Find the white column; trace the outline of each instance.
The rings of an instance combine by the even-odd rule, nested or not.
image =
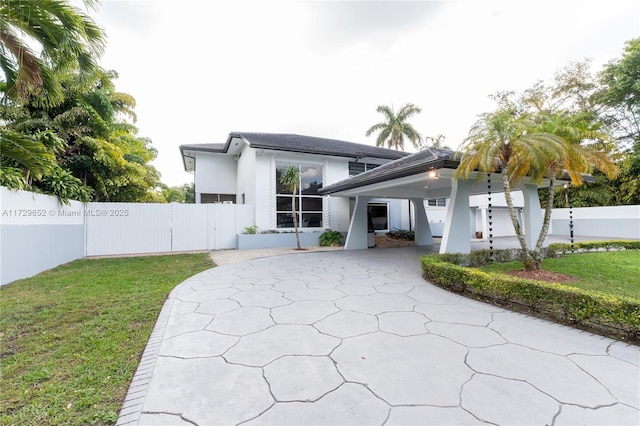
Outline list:
[[[524,218],[523,222],[524,228],[525,240],[530,250],[534,248],[541,231],[543,222],[543,216],[538,194],[538,189],[536,184],[522,184],[522,190],[524,198]]]
[[[424,199],[411,198],[411,202],[413,203],[415,214],[415,244],[419,246],[424,246],[433,245],[433,240],[424,205]]]
[[[372,198],[370,197],[356,196],[356,200],[354,210],[351,219],[348,233],[345,244],[345,250],[368,249],[368,230],[367,209],[368,201]]]
[[[440,253],[469,253],[471,248],[470,241],[471,236],[469,199],[472,180],[459,180],[452,177],[452,185],[450,202],[448,207],[445,225],[440,249]]]

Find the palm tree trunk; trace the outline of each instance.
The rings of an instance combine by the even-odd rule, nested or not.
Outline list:
[[[548,192],[547,205],[546,205],[542,228],[534,250],[534,258],[535,270],[541,270],[542,256],[541,252],[543,243],[547,235],[549,227],[555,193],[556,172],[553,168],[550,173]]]
[[[295,203],[296,205],[296,199],[295,190],[292,196],[292,211],[294,227],[296,237],[297,247],[298,250],[302,250],[300,243],[298,229],[298,224],[296,208]]]
[[[508,167],[505,165],[502,170],[502,177],[505,194],[505,198],[512,223],[523,252],[523,261],[525,270],[534,270],[534,263],[532,259],[521,227],[517,219],[517,214],[513,204],[513,202],[508,172]]]

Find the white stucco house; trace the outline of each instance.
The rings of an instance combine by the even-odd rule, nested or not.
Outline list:
[[[285,230],[292,228],[291,195],[279,183],[280,171],[291,164],[300,167],[302,180],[297,198],[301,230],[308,232],[329,229],[348,232],[354,199],[347,197],[328,197],[319,192],[323,187],[349,178],[410,154],[404,152],[344,141],[291,134],[276,134],[236,132],[230,134],[224,144],[200,144],[184,145],[180,147],[185,170],[194,174],[196,203],[229,203],[254,205],[256,224],[260,230]],[[392,229],[408,229],[412,226],[410,218],[410,206],[406,200],[377,197],[369,200],[374,225],[377,232],[383,232]],[[441,210],[444,206],[444,199],[429,202],[440,205]]]
[[[469,252],[471,240],[479,230],[486,236],[490,231],[494,236],[513,235],[513,228],[508,217],[500,188],[500,175],[474,176],[465,181],[454,178],[453,173],[458,165],[454,151],[443,149],[428,149],[414,154],[350,142],[292,134],[232,132],[223,144],[193,144],[179,146],[185,170],[194,174],[196,203],[227,203],[252,205],[255,210],[255,225],[262,231],[286,231],[292,229],[291,196],[279,182],[280,171],[293,164],[301,169],[300,191],[295,196],[301,232],[315,232],[330,229],[347,233],[346,249],[362,249],[370,246],[368,234],[372,225],[378,234],[393,229],[410,229],[416,231],[416,245],[432,245],[434,236],[442,236],[441,252]],[[514,197],[520,213],[520,220],[529,239],[541,228],[542,218],[536,184],[525,182],[521,187],[522,192]],[[487,187],[487,179],[492,179],[494,191],[490,202]]]

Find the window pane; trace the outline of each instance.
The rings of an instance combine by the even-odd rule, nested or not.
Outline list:
[[[291,211],[292,198],[289,194],[289,196],[277,196],[276,199],[277,205],[276,210],[279,211]],[[296,209],[299,209],[299,197],[296,197]]]
[[[305,165],[301,165],[301,193],[305,195],[319,195],[318,190],[322,188],[323,177],[322,176],[322,166],[319,165],[315,166]]]
[[[315,227],[322,227],[322,214],[320,213],[303,213],[302,217],[303,219],[302,227],[306,227],[310,228]]]
[[[349,164],[349,176],[351,177],[359,174],[364,172],[365,170],[365,163],[361,163],[351,162]]]
[[[302,210],[305,211],[320,211],[320,213],[323,209],[323,205],[322,198],[312,197],[302,197]]]
[[[294,228],[293,217],[291,213],[277,213],[277,227],[280,228]]]
[[[436,200],[434,199],[429,199],[428,202],[428,206],[436,206]]]
[[[280,178],[283,170],[290,166],[292,164],[284,163],[276,163],[276,178],[275,176],[276,182],[276,193],[279,194],[291,194],[291,192],[280,183]]]
[[[436,202],[437,206],[444,207],[446,206],[446,199],[444,198],[439,198],[435,200],[437,201]]]

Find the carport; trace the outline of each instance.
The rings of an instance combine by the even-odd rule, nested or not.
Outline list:
[[[429,148],[424,150],[385,164],[372,170],[328,186],[319,191],[324,195],[355,198],[355,206],[350,222],[348,234],[345,245],[346,250],[368,249],[367,236],[367,203],[373,198],[409,199],[414,207],[415,217],[415,243],[419,246],[429,246],[434,244],[424,204],[425,199],[446,197],[450,199],[447,209],[446,219],[439,253],[470,253],[471,231],[469,196],[488,193],[487,173],[473,173],[468,180],[454,178],[453,174],[459,163],[454,157],[455,151],[437,148]],[[543,216],[538,196],[538,185],[526,180],[515,190],[522,190],[524,197],[523,226],[527,244],[532,248],[543,224]],[[490,174],[492,193],[503,192],[502,178],[499,173]],[[541,185],[548,185],[548,181],[543,181]]]

